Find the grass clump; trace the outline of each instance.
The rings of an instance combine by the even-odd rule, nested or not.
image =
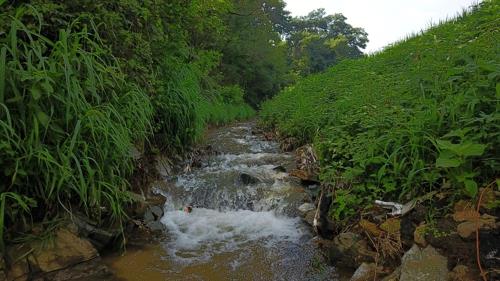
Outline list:
[[[322,181],[337,186],[330,214],[339,221],[349,218],[360,204],[370,204],[376,199],[405,201],[416,196],[435,190],[449,193],[451,201],[460,197],[476,197],[479,188],[495,180],[499,170],[500,124],[499,104],[500,92],[500,68],[499,59],[500,43],[498,35],[500,4],[496,1],[485,1],[453,19],[433,27],[419,35],[415,35],[393,45],[376,54],[355,60],[346,60],[323,73],[307,77],[282,92],[263,106],[261,120],[265,125],[275,127],[282,135],[295,137],[304,143],[313,141],[320,159]]]

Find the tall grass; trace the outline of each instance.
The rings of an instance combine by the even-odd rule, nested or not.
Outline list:
[[[254,109],[244,102],[244,91],[238,86],[234,85],[230,86],[219,87],[213,90],[214,92],[211,96],[201,98],[198,103],[198,107],[197,111],[206,124],[222,125],[230,122],[234,120],[244,120],[250,118],[255,115]]]
[[[52,41],[42,35],[42,21],[35,25],[26,26],[19,20],[24,14],[18,13],[16,18],[12,18],[8,35],[0,37],[0,107],[0,162],[3,172],[0,176],[0,227],[7,234],[6,239],[10,239],[14,232],[27,230],[31,222],[51,218],[61,210],[79,208],[95,219],[108,215],[115,220],[119,220],[125,215],[123,205],[131,200],[126,179],[133,169],[130,151],[134,141],[144,139],[151,131],[152,106],[147,95],[132,83],[128,83],[109,50],[101,41],[92,27],[73,30],[73,24],[58,32],[58,41]]]
[[[165,151],[182,149],[198,141],[203,137],[206,127],[210,124],[221,125],[236,120],[248,119],[254,115],[254,110],[243,101],[243,92],[238,86],[228,87],[219,86],[205,92],[201,87],[199,71],[195,65],[169,63],[170,69],[162,76],[169,77],[169,80],[163,82],[159,94],[152,99],[156,110],[155,121],[155,144]],[[229,94],[226,88],[234,89]],[[224,99],[224,95],[231,97]]]
[[[265,104],[261,114],[262,123],[275,128],[286,136],[294,136],[302,142],[314,142],[321,161],[321,178],[335,187],[335,198],[331,208],[331,215],[337,219],[347,218],[355,214],[355,207],[364,204],[368,205],[375,199],[381,199],[405,201],[432,190],[439,190],[449,194],[452,202],[455,198],[476,196],[479,187],[494,180],[500,167],[498,148],[500,144],[499,131],[500,117],[499,113],[500,45],[498,34],[500,4],[496,1],[485,1],[453,19],[431,28],[422,34],[410,37],[375,54],[358,60],[347,60],[321,74],[309,76]]]
[[[131,152],[134,145],[145,144],[153,151],[150,146],[156,146],[165,153],[175,153],[199,140],[208,124],[215,123],[219,124],[251,116],[254,111],[243,102],[243,91],[235,92],[236,100],[225,100],[223,87],[214,82],[211,87],[203,87],[203,80],[218,63],[216,52],[201,51],[198,60],[189,59],[190,51],[187,33],[183,28],[185,14],[191,11],[181,0],[174,3],[148,1],[142,6],[141,1],[125,0],[102,5],[89,2],[85,5],[71,2],[30,1],[31,5],[16,2],[0,3],[0,29],[7,27],[6,32],[0,32],[0,168],[0,252],[4,253],[5,240],[9,242],[20,233],[28,234],[33,222],[51,221],[64,212],[82,212],[93,220],[108,225],[120,224],[126,214],[125,209],[134,197],[131,193],[127,179],[132,173],[135,166]],[[130,29],[130,14],[134,15],[134,28]],[[209,66],[202,69],[204,62]]]

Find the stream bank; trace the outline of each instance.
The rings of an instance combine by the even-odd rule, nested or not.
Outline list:
[[[67,220],[67,224],[55,231],[55,237],[49,245],[31,245],[34,250],[16,258],[13,268],[9,269],[7,280],[309,280],[336,280],[338,274],[333,266],[327,266],[310,226],[300,217],[314,210],[313,200],[319,190],[317,185],[304,186],[299,178],[292,176],[296,165],[293,153],[283,153],[277,143],[267,140],[257,132],[252,121],[210,130],[204,143],[175,166],[169,158],[142,159],[143,174],[157,174],[159,180],[148,186],[134,190],[141,198],[130,211],[131,220],[127,222],[124,231],[127,237],[121,237],[120,232],[96,227],[94,223],[75,216]],[[111,247],[124,238],[127,246],[125,254],[121,254]],[[181,210],[186,205],[191,205],[195,208],[189,215]],[[138,184],[147,182],[147,176],[135,179]]]
[[[448,198],[451,194],[447,191],[431,192],[423,196],[410,200],[405,203],[376,201],[370,206],[358,206],[355,213],[347,222],[334,221],[331,212],[332,203],[336,200],[336,192],[346,188],[345,184],[340,183],[336,185],[322,183],[315,205],[313,220],[313,227],[318,236],[318,245],[329,264],[335,266],[338,272],[344,272],[342,276],[352,281],[378,280],[389,281],[415,281],[444,280],[453,281],[500,280],[500,224],[498,220],[500,211],[497,207],[500,192],[495,190],[495,181],[488,186],[481,188],[477,200],[469,199],[459,200],[450,206]],[[319,163],[311,145],[297,146],[297,140],[292,137],[283,137],[276,130],[265,133],[267,139],[277,140],[284,150],[295,151],[299,170],[291,172],[305,183],[319,179]]]
[[[426,231],[422,222],[425,218],[426,209],[419,205],[406,216],[390,218],[385,209],[373,209],[347,228],[342,229],[329,219],[328,212],[333,199],[331,186],[319,185],[317,159],[311,146],[305,146],[295,149],[293,141],[274,142],[275,136],[259,132],[251,121],[211,130],[205,143],[175,169],[166,159],[156,159],[155,167],[161,179],[153,184],[150,193],[146,187],[145,200],[134,209],[135,216],[127,225],[127,250],[123,256],[102,246],[119,237],[118,232],[97,230],[90,222],[74,217],[73,225],[56,232],[55,244],[44,252],[31,253],[23,257],[10,271],[20,275],[5,280],[349,280],[357,281],[364,280],[477,280],[478,273],[474,266],[474,240],[472,236],[464,238],[458,233],[449,231],[459,225],[453,218],[443,219],[437,232]],[[495,249],[498,245],[498,224],[489,219],[480,232],[484,262],[490,268],[495,268]],[[180,211],[187,203],[195,208],[191,215]],[[458,207],[457,211],[466,210],[467,206]]]

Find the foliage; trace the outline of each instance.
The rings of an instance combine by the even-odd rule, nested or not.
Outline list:
[[[25,9],[17,9],[16,18],[12,18],[9,32],[2,40],[0,60],[1,77],[0,88],[0,162],[3,172],[0,176],[1,204],[1,227],[19,227],[29,224],[31,220],[43,220],[51,217],[61,208],[81,207],[89,216],[98,217],[105,213],[118,221],[124,214],[123,205],[130,201],[125,178],[133,169],[130,152],[133,142],[144,138],[151,130],[150,119],[153,112],[149,97],[133,83],[128,83],[113,58],[97,36],[85,27],[73,30],[78,21],[59,31],[58,40],[53,41],[41,34],[42,22],[27,27],[21,20],[29,11]],[[37,14],[36,10],[29,8],[30,13]],[[31,210],[31,217],[25,216]]]
[[[226,40],[227,31],[223,17],[232,6],[230,1],[210,0],[180,1],[154,0],[66,1],[32,0],[28,1],[0,1],[0,166],[0,252],[3,252],[4,240],[11,241],[14,236],[29,232],[32,223],[54,220],[63,212],[81,211],[92,219],[102,223],[121,222],[126,215],[125,208],[133,200],[128,181],[135,167],[131,153],[132,147],[146,145],[145,151],[156,151],[151,145],[170,153],[181,150],[200,139],[208,123],[220,124],[252,116],[254,112],[244,101],[245,94],[236,83],[223,83],[215,74],[220,66],[222,51],[212,44]]]
[[[354,28],[346,22],[347,18],[341,14],[327,15],[324,9],[319,9],[311,12],[306,16],[291,19],[291,31],[287,37],[292,65],[292,70],[302,75],[306,75],[322,71],[346,58],[356,58],[362,56],[361,49],[365,48],[368,41],[366,32],[361,28]]]
[[[396,200],[403,201],[433,190],[439,190],[453,194],[450,200],[463,196],[476,196],[478,187],[491,182],[498,174],[499,167],[498,150],[500,146],[499,83],[500,76],[498,32],[500,6],[497,1],[486,1],[453,19],[431,28],[425,32],[388,47],[382,52],[358,60],[345,60],[323,73],[309,76],[283,91],[272,100],[264,104],[261,115],[262,123],[273,126],[285,136],[293,136],[305,143],[313,141],[320,159],[321,176],[324,181],[334,184],[336,198],[331,207],[332,216],[338,219],[347,219],[360,204],[370,204],[375,199]]]
[[[223,54],[220,68],[225,77],[221,78],[225,85],[238,84],[246,91],[245,100],[256,108],[262,101],[275,95],[287,81],[287,71],[288,73],[286,46],[281,38],[281,33],[288,20],[287,13],[284,9],[284,4],[282,0],[247,0],[245,1],[233,1],[232,11],[225,16],[225,23],[228,27],[228,37],[220,48]]]

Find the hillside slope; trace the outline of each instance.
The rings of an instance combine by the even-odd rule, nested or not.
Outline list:
[[[500,90],[500,33],[500,1],[486,1],[455,18],[387,48],[382,52],[357,60],[346,60],[321,74],[308,76],[263,105],[261,120],[264,125],[275,128],[282,136],[295,138],[301,143],[313,142],[320,159],[322,181],[336,187],[330,215],[339,221],[354,214],[354,207],[380,199],[405,201],[434,190],[445,192],[452,199],[477,196],[479,188],[494,182],[499,170],[500,124],[499,104]]]

